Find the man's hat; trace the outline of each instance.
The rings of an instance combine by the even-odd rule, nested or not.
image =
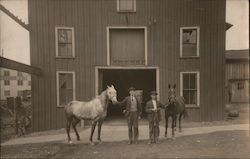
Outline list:
[[[159,94],[155,91],[151,91],[150,94],[151,95],[157,95]]]
[[[127,90],[130,91],[135,91],[135,88],[133,87],[131,87]]]

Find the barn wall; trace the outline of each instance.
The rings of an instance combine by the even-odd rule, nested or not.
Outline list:
[[[95,66],[107,66],[107,47],[106,26],[146,26],[148,33],[148,66],[159,66],[160,70],[160,93],[162,102],[166,102],[167,88],[168,83],[177,84],[177,91],[179,94],[180,78],[180,71],[200,71],[200,108],[188,108],[189,117],[190,116],[188,120],[197,121],[203,121],[222,120],[224,112],[224,76],[225,72],[224,63],[225,59],[224,55],[225,45],[225,0],[216,1],[212,0],[146,0],[148,1],[137,0],[136,5],[137,6],[136,13],[118,13],[116,10],[116,0],[36,0],[29,0],[29,21],[31,29],[30,35],[31,59],[31,65],[42,69],[43,75],[39,77],[32,76],[33,118],[33,131],[39,131],[64,127],[65,123],[64,110],[56,107],[56,70],[71,71],[75,71],[76,75],[76,100],[90,100],[95,94]],[[200,26],[200,58],[179,58],[180,34],[179,29],[184,26]],[[63,59],[55,57],[55,26],[63,26],[74,27],[75,35],[75,59]]]

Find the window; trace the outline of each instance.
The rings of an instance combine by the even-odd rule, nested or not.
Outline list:
[[[10,85],[10,80],[4,80],[4,85],[7,85],[5,86]]]
[[[18,86],[22,86],[23,84],[23,80],[17,80],[17,84]]]
[[[70,27],[56,27],[56,57],[69,58],[71,58],[75,56],[74,36],[74,29]]]
[[[57,106],[63,106],[67,104],[69,102],[73,100],[75,100],[75,74],[74,72],[62,71],[58,71],[57,74]]]
[[[117,0],[117,11],[120,12],[136,12],[136,0]]]
[[[182,27],[180,30],[180,56],[183,57],[199,57],[199,27]]]
[[[4,92],[4,96],[10,96],[10,91],[9,90],[5,90]]]
[[[183,96],[188,107],[189,106],[199,106],[200,103],[199,102],[200,93],[199,88],[199,72],[181,72],[181,81],[180,85],[181,87],[180,91],[181,96]]]
[[[22,72],[17,72],[17,76],[22,76]]]
[[[4,76],[10,76],[10,72],[8,71],[4,71]]]

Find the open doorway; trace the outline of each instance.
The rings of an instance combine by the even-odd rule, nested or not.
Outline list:
[[[98,69],[98,75],[99,79],[98,84],[98,91],[99,93],[107,87],[107,85],[114,85],[117,91],[117,97],[118,101],[122,101],[125,97],[129,95],[128,90],[129,87],[132,86],[136,88],[137,92],[141,95],[142,103],[142,116],[145,117],[145,105],[146,103],[150,98],[149,92],[157,89],[157,69]],[[114,118],[119,118],[123,117],[122,110],[122,108],[118,106],[111,103],[108,108],[108,115],[107,119]]]

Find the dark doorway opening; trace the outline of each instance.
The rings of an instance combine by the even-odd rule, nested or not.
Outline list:
[[[131,86],[135,87],[138,91],[142,92],[142,108],[143,116],[141,117],[145,117],[145,103],[150,99],[150,95],[149,92],[153,90],[156,90],[156,69],[99,69],[99,92],[107,87],[107,85],[114,85],[117,91],[117,97],[118,101],[122,101],[125,97],[129,95],[128,90],[129,87]],[[117,118],[123,117],[122,110],[122,108],[118,106],[111,103],[108,108],[108,114],[107,118]]]

